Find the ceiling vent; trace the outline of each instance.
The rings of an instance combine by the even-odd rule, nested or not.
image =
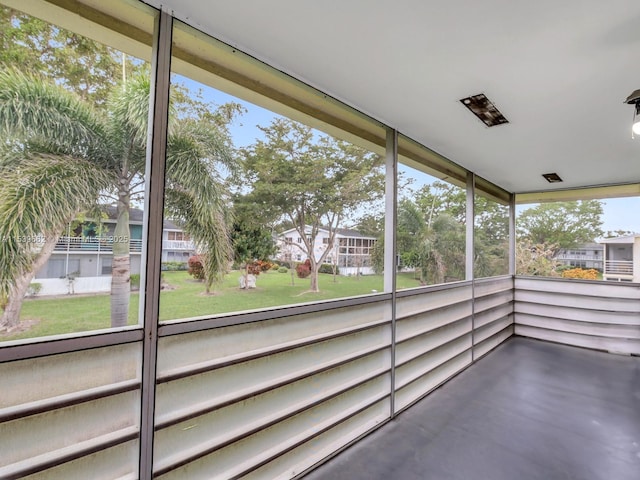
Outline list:
[[[508,123],[508,121],[504,116],[488,98],[483,94],[479,94],[473,96],[467,97],[460,100],[460,102],[482,121],[486,126],[491,127]]]
[[[541,175],[550,183],[558,183],[563,182],[563,181],[560,176],[556,173],[547,173]]]

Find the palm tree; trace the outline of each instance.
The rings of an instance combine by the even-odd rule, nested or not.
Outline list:
[[[464,278],[465,258],[465,226],[446,213],[440,213],[433,219],[430,214],[428,220],[416,204],[409,200],[405,199],[398,205],[398,246],[404,261],[405,265],[418,268],[420,272],[420,281],[427,284],[436,284],[445,282],[448,277],[460,279]]]
[[[140,196],[144,183],[150,83],[147,77],[138,74],[115,89],[104,110],[100,112],[75,95],[44,79],[9,68],[1,68],[0,75],[0,173],[3,179],[0,189],[0,267],[0,299],[4,299],[0,328],[18,324],[22,300],[36,271],[45,264],[65,226],[82,211],[86,211],[109,198],[115,198],[117,205],[117,220],[114,236],[111,299],[111,326],[126,326],[128,316],[130,271],[129,250],[129,214],[131,203]],[[224,192],[217,174],[220,163],[231,169],[234,163],[226,130],[213,122],[208,123],[174,112],[170,117],[167,157],[165,207],[169,216],[180,221],[203,255],[208,289],[223,273],[232,255],[227,224]]]

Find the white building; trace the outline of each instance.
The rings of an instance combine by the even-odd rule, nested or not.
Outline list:
[[[371,257],[377,238],[366,236],[355,230],[338,228],[336,232],[334,244],[322,263],[332,264],[337,263],[341,275],[374,274]],[[277,259],[283,261],[304,262],[308,257],[305,244],[300,234],[296,229],[292,228],[281,233],[277,239],[278,248]],[[330,232],[326,229],[320,228],[313,244],[313,251],[314,256],[317,262],[329,246]],[[310,240],[311,226],[306,226],[305,231],[306,236]]]
[[[574,248],[560,249],[555,259],[561,264],[572,267],[588,269],[595,269],[601,271],[603,270],[603,257],[604,245],[597,243],[587,243]]]
[[[87,220],[75,226],[69,226],[67,233],[59,238],[49,259],[35,275],[34,281],[42,286],[39,295],[56,295],[72,293],[94,293],[110,291],[111,285],[112,251],[114,241],[118,241],[114,234],[117,215],[115,207],[106,207],[106,217],[98,222]],[[186,263],[189,257],[195,253],[195,245],[182,230],[170,221],[164,220],[161,261]],[[139,209],[131,209],[129,222],[130,236],[130,268],[132,274],[139,274],[141,264],[143,211]]]
[[[640,283],[640,233],[635,235],[605,239],[600,241],[604,246],[604,266],[603,279],[606,280],[628,282],[636,282]]]

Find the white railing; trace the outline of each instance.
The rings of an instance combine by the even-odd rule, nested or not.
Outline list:
[[[191,241],[163,240],[162,245],[163,250],[184,250],[186,251],[195,250],[195,244]]]
[[[556,259],[563,260],[579,260],[596,261],[600,261],[600,263],[603,259],[604,258],[600,255],[585,255],[565,254],[559,254]]]
[[[76,253],[85,252],[100,252],[111,253],[113,250],[113,244],[125,241],[125,239],[118,236],[84,237],[77,237],[61,236],[58,240],[54,249],[57,252],[72,252]],[[130,247],[130,252],[139,253],[142,249],[142,240],[138,239],[129,239]]]
[[[144,467],[149,477],[176,478],[292,478],[388,420],[514,334],[519,335],[566,344],[628,354],[640,354],[640,291],[637,284],[525,277],[511,278],[503,277],[398,291],[395,306],[390,294],[207,318],[162,322],[158,331],[155,413],[148,411],[149,404],[141,401],[142,330],[132,330],[32,344],[16,344],[0,348],[0,377],[4,383],[0,400],[0,443],[4,448],[0,457],[0,478],[23,478],[34,473],[46,478],[89,478],[87,461],[94,459],[109,469],[109,478],[137,478],[141,419],[149,414],[155,431],[153,466]]]
[[[518,277],[515,282],[515,334],[575,346],[628,354],[640,355],[640,291],[635,283],[584,281],[535,277]]]
[[[631,261],[611,260],[607,260],[605,263],[604,275],[624,275],[633,276],[633,262]]]
[[[94,459],[109,470],[109,478],[138,478],[137,454],[139,450],[141,421],[148,413],[155,426],[153,466],[143,467],[151,478],[292,478],[389,420],[392,415],[406,408],[508,338],[513,332],[512,318],[513,280],[509,277],[427,287],[399,291],[395,311],[391,294],[386,294],[209,318],[164,322],[159,326],[157,356],[155,415],[141,399],[142,331],[117,332],[127,338],[87,350],[60,352],[57,345],[33,358],[16,358],[15,351],[0,357],[0,374],[4,389],[0,399],[0,443],[5,447],[0,458],[0,478],[23,478],[34,473],[49,478],[91,478],[86,461]]]

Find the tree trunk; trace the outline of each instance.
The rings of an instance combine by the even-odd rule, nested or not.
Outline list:
[[[249,273],[249,264],[248,260],[245,264],[244,272],[241,276],[240,287],[242,289],[246,289],[248,288],[247,283],[247,281]]]
[[[15,282],[7,299],[7,303],[0,319],[0,329],[13,329],[19,324],[21,308],[23,303],[24,298],[29,288],[30,283],[37,272],[47,262],[53,251],[60,235],[45,235],[45,242],[29,270],[15,280]]]
[[[207,273],[209,270],[207,266],[205,266],[205,262],[208,262],[208,258],[203,254],[204,255],[200,255],[200,257],[204,271],[204,278],[203,280],[205,284],[205,295],[209,295],[211,292],[211,288],[213,284],[213,280],[209,277]]]
[[[442,256],[437,253],[435,255],[435,259],[436,273],[437,277],[434,283],[439,284],[444,283],[445,279],[446,266],[444,263]]]
[[[111,292],[111,327],[117,327],[127,326],[128,318],[130,298],[130,238],[129,215],[130,198],[128,192],[121,190],[118,194],[117,217],[116,225],[113,237],[113,250]]]
[[[319,292],[318,277],[318,272],[320,264],[315,262],[316,261],[312,261],[310,266],[311,268],[311,281],[310,290],[315,293]]]

